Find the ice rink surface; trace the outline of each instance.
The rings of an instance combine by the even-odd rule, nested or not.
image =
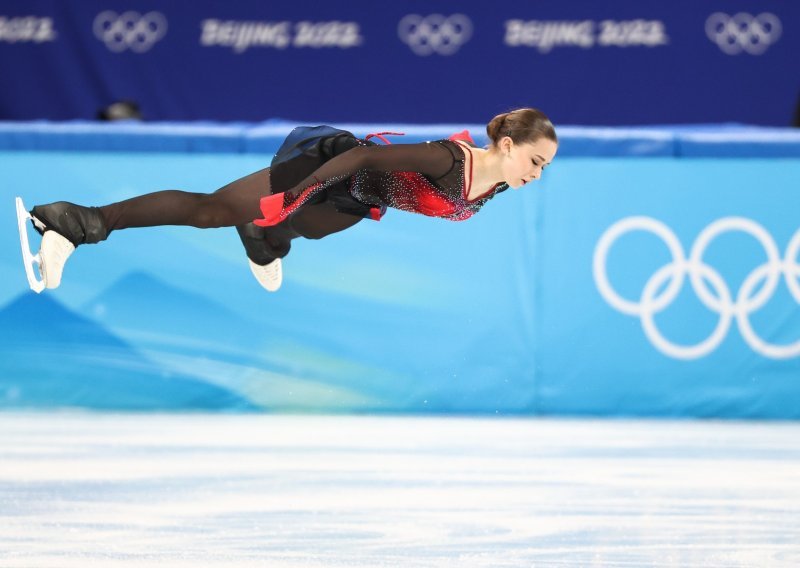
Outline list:
[[[800,423],[723,422],[216,415],[0,413],[0,567],[172,566],[359,567],[689,566],[800,566]]]

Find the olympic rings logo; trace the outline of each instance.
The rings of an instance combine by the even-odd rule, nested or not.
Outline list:
[[[93,30],[96,37],[105,43],[109,50],[116,52],[122,52],[128,49],[141,54],[151,49],[156,42],[163,38],[167,30],[167,20],[163,14],[153,11],[143,15],[133,11],[118,14],[112,11],[103,11],[94,19]]]
[[[420,56],[426,56],[436,53],[440,55],[453,55],[457,50],[471,38],[473,28],[471,20],[464,14],[456,14],[446,17],[440,14],[434,14],[424,17],[414,14],[410,14],[401,19],[398,25],[398,34],[401,40],[409,46],[414,53]]]
[[[762,13],[755,17],[747,13],[738,13],[733,16],[718,12],[710,15],[705,23],[705,31],[710,40],[718,45],[723,52],[729,55],[735,55],[744,51],[753,55],[762,55],[768,47],[780,38],[782,31],[782,24],[778,17],[771,13]]]
[[[794,300],[800,305],[800,265],[797,257],[800,250],[800,228],[794,233],[782,259],[771,235],[758,223],[744,217],[726,217],[713,222],[701,232],[693,245],[688,260],[676,235],[663,223],[650,217],[636,216],[622,219],[607,229],[596,244],[593,261],[593,272],[596,285],[602,296],[610,305],[625,314],[639,317],[646,335],[653,345],[664,354],[679,359],[694,359],[705,356],[715,350],[724,339],[734,318],[744,339],[753,350],[764,356],[775,359],[787,359],[800,355],[800,340],[786,345],[775,345],[767,342],[755,333],[749,319],[750,315],[763,307],[775,291],[782,274]],[[660,268],[648,279],[638,302],[620,297],[608,281],[606,261],[610,248],[619,237],[631,231],[648,231],[664,240],[672,256],[672,262]],[[695,345],[678,345],[667,340],[656,326],[654,316],[668,307],[680,292],[687,273],[694,292],[706,307],[719,315],[719,322],[709,337]],[[767,261],[753,269],[743,282],[734,299],[726,283],[714,268],[703,262],[703,256],[710,243],[721,234],[730,231],[744,232],[757,240],[766,254]],[[715,292],[710,291],[706,282],[710,283]],[[762,281],[764,285],[755,293]]]

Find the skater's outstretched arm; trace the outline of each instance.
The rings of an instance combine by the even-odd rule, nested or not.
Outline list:
[[[416,144],[401,144],[366,146],[356,147],[332,158],[287,192],[294,198],[308,187],[335,178],[347,177],[360,170],[417,172],[437,179],[449,173],[453,165],[454,158],[451,152],[441,144],[425,142]]]
[[[257,226],[270,226],[279,223],[306,201],[327,182],[334,180],[343,180],[362,170],[413,172],[429,176],[435,180],[444,176],[451,171],[455,163],[455,158],[450,149],[439,143],[426,142],[418,144],[402,144],[386,146],[361,146],[353,148],[332,158],[295,186],[286,192],[267,196],[261,199],[261,208],[264,218],[253,220]]]

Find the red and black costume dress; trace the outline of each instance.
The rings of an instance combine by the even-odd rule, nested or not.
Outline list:
[[[57,226],[76,245],[105,239],[111,231],[134,227],[177,225],[205,228],[235,226],[250,260],[260,266],[287,255],[293,238],[301,237],[317,239],[348,228],[366,217],[380,219],[388,207],[451,220],[463,220],[472,216],[489,200],[509,186],[500,182],[474,201],[468,198],[472,177],[472,171],[465,172],[466,159],[475,145],[466,130],[443,140],[414,144],[379,145],[369,140],[374,134],[360,140],[349,132],[326,126],[295,128],[287,137],[269,167],[234,181],[209,195],[173,190],[154,192],[93,209],[65,202],[34,207],[38,219],[54,230]],[[259,207],[264,217],[252,220]]]
[[[272,194],[261,199],[262,218],[253,221],[259,227],[275,226],[297,214],[306,206],[329,201],[338,212],[380,220],[388,207],[456,221],[464,220],[472,216],[497,194],[508,188],[507,184],[500,182],[483,195],[471,200],[467,197],[472,178],[472,171],[465,172],[465,152],[476,145],[466,130],[447,139],[414,144],[395,144],[379,145],[369,140],[375,135],[386,142],[382,132],[359,139],[349,132],[326,126],[295,128],[286,139],[272,161],[270,175]]]

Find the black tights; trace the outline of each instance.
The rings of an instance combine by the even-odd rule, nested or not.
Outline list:
[[[108,205],[100,208],[109,232],[125,228],[167,225],[183,225],[201,228],[213,228],[245,224],[261,216],[259,204],[260,197],[270,194],[269,167],[234,181],[211,194],[193,193],[175,190],[166,190],[148,194]]]
[[[304,207],[279,225],[262,229],[251,224],[253,220],[261,217],[260,198],[271,193],[269,168],[265,168],[228,184],[211,194],[194,193],[175,190],[165,190],[136,197],[104,206],[99,208],[109,232],[126,228],[168,225],[181,225],[202,228],[237,226],[250,258],[260,264],[288,253],[290,239],[300,236],[317,239],[345,229],[360,221],[361,217],[338,212],[329,202]],[[260,255],[256,252],[258,239],[263,239],[267,245]],[[246,231],[250,244],[245,238]]]

